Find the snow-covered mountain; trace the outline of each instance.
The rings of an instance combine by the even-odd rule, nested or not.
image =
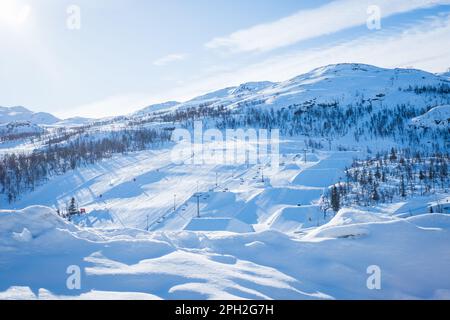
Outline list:
[[[24,107],[20,106],[14,107],[0,107],[0,123],[6,123],[16,121],[28,121],[31,123],[41,125],[48,125],[53,124],[61,120],[49,113],[41,112],[35,112],[31,111]]]
[[[329,104],[333,105],[337,103],[342,106],[363,101],[370,101],[375,105],[394,106],[400,104],[417,106],[418,108],[438,106],[444,104],[448,101],[446,97],[430,101],[428,97],[415,94],[414,89],[421,87],[450,87],[450,81],[446,76],[434,74],[420,70],[410,69],[388,69],[362,64],[336,64],[315,69],[310,72],[280,83],[264,82],[255,82],[242,84],[236,87],[230,87],[211,92],[182,103],[170,103],[158,105],[154,110],[150,107],[140,111],[137,115],[141,116],[146,113],[180,110],[205,106],[213,108],[214,107],[224,106],[230,109],[249,106],[261,108],[269,108],[278,109],[301,105],[308,106]]]

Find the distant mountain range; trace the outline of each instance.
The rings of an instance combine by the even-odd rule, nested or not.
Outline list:
[[[248,107],[262,108],[278,110],[289,107],[331,105],[345,106],[359,102],[370,101],[376,106],[384,106],[411,105],[418,108],[439,106],[448,104],[448,96],[446,92],[450,85],[449,73],[441,74],[435,74],[415,69],[393,69],[381,68],[369,65],[352,63],[345,63],[325,66],[283,82],[275,83],[266,81],[245,83],[234,87],[229,87],[205,94],[185,102],[170,102],[149,106],[131,115],[137,117],[152,113],[170,112],[176,110],[185,110],[189,108],[214,107],[225,107],[229,109],[238,109]],[[427,95],[418,95],[416,91],[442,90],[446,91],[435,99]]]
[[[14,127],[23,126],[28,127],[39,125],[71,126],[78,126],[86,124],[92,121],[93,119],[82,117],[74,117],[62,120],[53,115],[49,113],[43,112],[34,112],[24,107],[20,106],[14,107],[0,107],[0,125],[4,125],[12,123],[17,123],[12,126]]]
[[[444,93],[441,99],[430,101],[428,97],[414,94],[414,89],[430,87],[436,88],[443,86],[447,89],[450,84],[450,72],[435,74],[415,69],[387,69],[363,64],[345,63],[321,67],[283,82],[276,83],[267,81],[257,82],[251,82],[210,92],[185,102],[170,101],[158,104],[150,105],[125,117],[132,118],[139,118],[151,113],[163,113],[191,108],[208,107],[224,107],[232,109],[244,107],[256,107],[277,109],[300,105],[332,105],[337,103],[344,106],[361,100],[379,101],[381,104],[394,106],[399,104],[412,105],[420,107],[432,107],[449,104]],[[0,107],[0,123],[7,123],[17,121],[27,121],[32,124],[70,126],[82,125],[93,121],[93,119],[78,117],[62,120],[48,113],[31,111],[23,107]]]
[[[44,125],[49,125],[54,124],[60,121],[60,119],[56,117],[49,113],[41,112],[34,112],[24,107],[20,106],[14,107],[0,107],[0,123],[6,123],[18,121],[22,122],[23,121],[27,121],[33,124]]]

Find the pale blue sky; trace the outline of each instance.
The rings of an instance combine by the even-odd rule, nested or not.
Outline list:
[[[47,111],[61,117],[78,116],[97,117],[129,113],[150,104],[171,100],[185,100],[208,91],[249,81],[282,81],[322,65],[343,62],[363,62],[385,67],[414,67],[441,73],[450,67],[450,1],[414,0],[342,0],[336,1],[264,0],[20,0],[0,0],[0,106],[22,105],[36,111]],[[66,25],[68,5],[77,5],[81,11],[81,30],[69,30]],[[381,10],[381,30],[370,30],[366,24],[369,6],[376,4]]]

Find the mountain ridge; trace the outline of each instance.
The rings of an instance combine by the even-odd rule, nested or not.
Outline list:
[[[147,106],[127,115],[94,119],[82,118],[88,120],[96,120],[113,118],[128,117],[137,118],[156,113],[164,113],[191,108],[224,106],[231,109],[245,105],[279,107],[285,107],[289,105],[303,104],[309,101],[325,104],[332,104],[336,101],[340,101],[342,105],[351,102],[355,95],[361,95],[368,99],[381,100],[387,95],[399,96],[398,91],[407,90],[410,85],[423,86],[434,86],[442,84],[450,85],[448,74],[434,74],[420,69],[398,68],[384,68],[372,65],[357,63],[337,63],[316,68],[310,71],[280,82],[262,81],[252,81],[207,92],[184,102],[172,100]],[[34,124],[43,125],[51,125],[59,122],[63,125],[65,121],[45,112],[34,112],[20,106],[18,107],[0,107],[0,123],[6,123],[14,121],[29,121]],[[402,100],[400,97],[393,100]]]
[[[61,120],[50,113],[44,112],[34,112],[22,106],[4,107],[0,106],[0,123],[7,123],[19,121],[20,122],[24,121],[28,121],[33,124],[38,125],[49,125],[54,124]]]
[[[410,85],[425,86],[435,86],[441,84],[450,84],[449,79],[445,76],[432,73],[418,69],[394,68],[383,68],[367,64],[351,63],[341,63],[323,66],[281,82],[262,81],[258,82],[249,82],[209,92],[184,102],[180,102],[167,108],[158,108],[158,112],[172,111],[205,106],[226,106],[230,108],[245,105],[275,106],[277,104],[283,107],[292,104],[303,103],[310,100],[315,99],[317,103],[332,103],[336,100],[342,100],[341,103],[349,103],[357,95],[366,95],[370,99],[380,99],[382,95],[390,94],[396,96],[400,90],[408,90]],[[151,109],[142,109],[134,114],[145,115],[149,110],[152,114]],[[324,94],[317,97],[315,93],[322,90]],[[253,86],[253,90],[244,90],[248,85]]]

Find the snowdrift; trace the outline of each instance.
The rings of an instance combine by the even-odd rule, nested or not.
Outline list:
[[[243,298],[256,299],[344,299],[364,298],[379,299],[425,298],[450,299],[450,274],[441,271],[450,269],[450,254],[446,254],[450,243],[450,216],[429,214],[402,219],[359,210],[342,210],[328,223],[304,236],[292,236],[274,230],[248,233],[156,232],[150,233],[134,229],[81,229],[59,218],[52,209],[44,207],[30,207],[22,211],[0,211],[0,272],[8,276],[0,278],[0,299],[103,299],[107,298],[128,299],[229,299]],[[367,266],[378,265],[382,271],[382,290],[367,290]],[[77,265],[82,269],[81,289],[72,291],[66,287],[67,269],[71,265]]]
[[[239,233],[254,232],[254,230],[252,226],[244,223],[236,219],[230,218],[200,218],[196,219],[192,219],[189,224],[185,228],[185,230],[196,231],[227,231]]]
[[[385,222],[391,222],[399,219],[379,214],[375,214],[365,211],[353,209],[342,209],[332,218],[330,222],[312,231],[305,237],[306,239],[319,238],[345,238],[360,237],[368,235],[370,232],[367,227],[371,224]]]

